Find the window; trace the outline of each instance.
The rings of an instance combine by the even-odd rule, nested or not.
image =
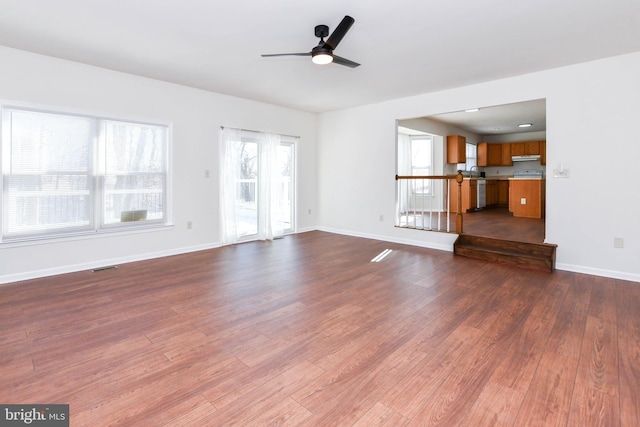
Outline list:
[[[2,241],[8,241],[70,235],[155,225],[167,224],[168,126],[135,123],[85,116],[12,108],[2,108]]]
[[[472,167],[477,165],[477,146],[470,143],[466,143],[466,163],[462,163],[457,165],[457,170],[462,170],[469,171]]]
[[[418,176],[428,176],[433,174],[433,138],[429,135],[424,136],[414,136],[410,137],[411,151],[411,175]],[[432,193],[431,185],[432,179],[428,179],[426,180],[416,180],[414,183],[413,193],[420,195],[428,195]]]

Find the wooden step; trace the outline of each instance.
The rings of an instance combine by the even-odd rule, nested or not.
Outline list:
[[[464,234],[460,234],[454,244],[454,253],[461,256],[529,268],[552,272],[555,268],[555,256],[557,245],[544,243],[542,244],[521,242]]]

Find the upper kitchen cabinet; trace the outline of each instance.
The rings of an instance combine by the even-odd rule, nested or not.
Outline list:
[[[540,141],[540,161],[541,165],[546,165],[546,141]]]
[[[447,163],[450,164],[466,163],[466,137],[459,135],[448,135],[447,138]]]
[[[501,166],[502,157],[501,144],[485,143],[484,142],[477,145],[477,162],[478,166]]]
[[[529,141],[527,142],[511,143],[511,156],[536,155],[540,155],[540,141]]]
[[[503,143],[505,144],[500,144],[501,146],[501,161],[500,166],[512,166],[513,162],[512,161],[512,157],[511,144],[507,143]]]
[[[523,143],[512,143],[510,144],[511,148],[511,155],[514,156],[521,156],[525,154],[525,144]]]
[[[510,144],[486,143],[479,143],[477,147],[477,156],[478,166],[511,166],[512,164]]]

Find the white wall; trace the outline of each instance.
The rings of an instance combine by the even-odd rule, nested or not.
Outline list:
[[[226,126],[300,136],[298,151],[298,229],[312,229],[316,227],[317,197],[317,115],[231,97],[6,48],[0,47],[0,102],[17,103],[125,118],[171,123],[173,128],[173,217],[175,226],[165,231],[25,245],[0,244],[0,283],[124,262],[218,246],[220,242],[218,208],[218,142],[220,126]],[[193,229],[187,231],[185,223],[193,220]],[[204,170],[210,170],[211,178],[205,178]]]
[[[635,190],[640,143],[635,124],[640,116],[640,53],[356,108],[314,115],[0,47],[0,100],[120,117],[173,123],[173,186],[175,227],[163,231],[89,239],[61,241],[35,245],[0,245],[0,283],[218,246],[218,132],[221,125],[301,136],[298,157],[298,229],[320,229],[423,246],[450,251],[455,235],[394,228],[396,120],[427,116],[479,106],[489,106],[543,98],[547,99],[547,167],[551,169],[561,163],[570,171],[570,179],[547,179],[547,241],[558,244],[557,268],[640,281],[640,201]],[[613,249],[613,237],[624,237],[624,249]],[[211,179],[203,178],[205,169],[211,170]],[[186,230],[187,220],[193,221],[194,229]],[[604,203],[593,203],[595,196]]]
[[[396,120],[462,110],[472,107],[490,106],[543,98],[547,100],[547,168],[552,169],[561,163],[570,171],[570,179],[547,179],[546,242],[558,244],[557,265],[560,269],[640,281],[640,201],[636,187],[640,146],[637,124],[640,112],[640,52],[633,54],[450,90],[322,114],[319,120],[319,201],[321,229],[449,250],[455,235],[394,228],[393,220],[395,193],[394,170]],[[624,249],[613,248],[613,237],[624,237]]]

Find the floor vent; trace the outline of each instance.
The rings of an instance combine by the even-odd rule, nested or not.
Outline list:
[[[106,267],[101,267],[90,270],[95,273],[98,272],[100,272],[108,270],[113,270],[119,268],[116,266],[104,266]]]

